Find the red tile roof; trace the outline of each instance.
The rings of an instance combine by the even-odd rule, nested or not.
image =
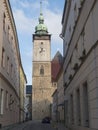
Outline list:
[[[58,51],[54,57],[51,63],[51,69],[52,73],[51,71],[52,75],[52,81],[55,81],[58,74],[62,66],[63,60],[63,58],[60,52]]]

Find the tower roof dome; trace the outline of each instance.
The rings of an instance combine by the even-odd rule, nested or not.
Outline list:
[[[44,18],[42,13],[42,10],[40,9],[39,24],[35,27],[35,34],[40,34],[41,35],[41,34],[48,34],[48,29],[47,29],[47,26],[44,24]],[[42,2],[40,2],[40,6],[42,6]],[[41,8],[41,7],[40,8]]]

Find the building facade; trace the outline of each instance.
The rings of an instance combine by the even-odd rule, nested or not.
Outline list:
[[[66,0],[63,14],[62,23],[62,33],[61,35],[64,41],[63,47],[64,59],[64,63],[63,70],[64,74],[63,77],[64,81],[63,83],[64,87],[64,91],[65,97],[64,96],[65,102],[65,120],[66,126],[72,129],[73,130],[97,130],[98,128],[98,27],[97,29],[98,23],[98,1],[96,0]]]
[[[35,30],[35,34],[33,34],[33,68],[32,87],[33,85],[32,92],[32,119],[36,120],[40,120],[46,116],[49,116],[50,118],[50,106],[52,99],[51,94],[52,96],[53,90],[53,89],[51,85],[51,36],[48,32],[48,30],[44,23],[44,18],[42,12],[40,12],[39,23],[36,27]]]
[[[62,70],[63,62],[63,57],[59,51],[57,51],[57,52],[52,60],[51,64],[52,68],[52,84],[56,86],[53,86],[57,88],[56,89],[52,96],[53,100],[52,111],[52,116],[54,121],[63,122],[64,122],[64,94],[63,79],[63,68]]]
[[[58,107],[57,105],[58,111],[58,121],[62,123],[64,123],[64,93],[63,80],[63,69],[61,68],[57,77],[57,89],[58,103]]]
[[[31,120],[32,118],[32,85],[27,85],[26,88],[26,120]]]
[[[0,127],[2,126],[14,124],[19,122],[19,86],[19,73],[20,59],[20,55],[18,43],[17,34],[15,25],[14,21],[13,16],[10,5],[9,0],[0,0]]]
[[[22,64],[20,66],[20,87],[19,91],[20,101],[20,109],[19,114],[20,118],[20,122],[24,122],[26,117],[26,85],[27,81],[26,76],[23,69]]]
[[[58,96],[57,89],[53,92],[52,97],[52,115],[51,113],[52,117],[52,121],[54,122],[57,122],[58,120]]]
[[[56,88],[52,95],[52,121],[62,123],[64,123],[65,118],[64,109],[64,94],[63,79],[63,73],[62,68],[59,72],[57,77],[56,78],[57,90]]]

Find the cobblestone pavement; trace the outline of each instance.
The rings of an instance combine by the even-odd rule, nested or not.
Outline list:
[[[69,130],[65,128],[64,125],[55,123],[47,124],[43,124],[39,121],[40,122],[36,121],[38,122],[30,121],[29,122],[25,122],[25,123],[18,124],[8,127],[7,127],[0,129],[1,130]]]
[[[7,127],[0,129],[1,130],[58,130],[51,125],[53,124],[42,124],[41,122],[37,122],[29,121],[29,122],[18,124],[8,127]]]

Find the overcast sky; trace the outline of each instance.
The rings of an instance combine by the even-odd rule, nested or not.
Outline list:
[[[14,17],[17,30],[19,43],[20,50],[22,62],[24,70],[24,71],[27,77],[28,84],[32,84],[32,60],[33,50],[32,35],[35,31],[35,27],[38,23],[38,19],[40,11],[40,0],[10,0],[11,5]],[[64,5],[64,1],[66,0],[43,0],[42,10],[44,17],[45,21],[43,22],[47,25],[48,31],[51,35],[52,33],[51,46],[51,60],[57,51],[58,49],[62,54],[62,49],[63,43],[62,39],[59,36],[59,35],[61,32],[61,22],[63,11]]]

